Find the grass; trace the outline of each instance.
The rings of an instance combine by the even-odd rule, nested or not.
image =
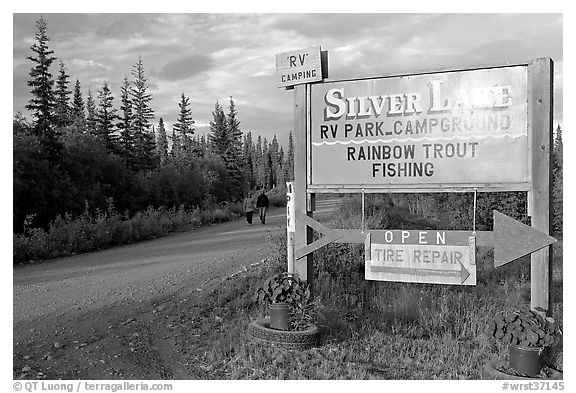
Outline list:
[[[187,318],[193,318],[193,330],[201,339],[191,337],[189,331],[183,333],[177,346],[191,375],[208,379],[479,379],[483,367],[490,358],[497,357],[506,361],[507,348],[485,333],[486,321],[499,311],[530,302],[529,261],[525,258],[497,269],[492,268],[492,249],[480,249],[478,253],[478,285],[473,287],[364,281],[363,245],[331,245],[315,253],[315,284],[314,293],[320,304],[317,323],[322,333],[320,346],[306,351],[291,351],[268,347],[248,340],[246,329],[251,319],[256,317],[257,310],[251,301],[252,294],[266,277],[285,269],[285,235],[270,238],[275,251],[268,262],[235,278],[218,288],[208,292],[179,312]],[[366,220],[370,228],[420,225],[417,219],[403,220],[402,215],[386,209],[379,209],[375,200]],[[562,322],[562,241],[555,244],[554,276],[558,286],[554,312],[555,319]],[[335,220],[341,227],[355,227],[354,207],[345,206]],[[562,370],[561,344],[549,361]],[[216,316],[223,318],[224,322],[216,322]]]

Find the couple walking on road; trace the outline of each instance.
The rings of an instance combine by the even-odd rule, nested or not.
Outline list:
[[[256,194],[255,191],[253,195],[250,191],[245,198],[243,204],[243,208],[246,215],[247,222],[251,227],[252,223],[253,213],[256,207],[259,211],[259,217],[262,225],[264,225],[266,217],[266,212],[269,206],[269,199],[265,193],[265,189],[262,189],[255,202],[254,198]]]

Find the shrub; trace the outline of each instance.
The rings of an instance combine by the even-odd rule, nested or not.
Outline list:
[[[230,220],[238,215],[231,212],[228,207],[218,207],[211,210],[199,209],[185,210],[184,206],[168,209],[161,207],[156,209],[150,207],[129,217],[127,213],[122,215],[115,211],[110,200],[108,211],[104,212],[97,209],[95,215],[89,215],[87,207],[81,215],[75,218],[68,214],[59,216],[50,223],[47,229],[25,227],[23,234],[13,234],[13,264],[22,263],[32,260],[48,259],[52,258],[97,250],[119,244],[124,244],[158,237],[181,229],[197,227]]]

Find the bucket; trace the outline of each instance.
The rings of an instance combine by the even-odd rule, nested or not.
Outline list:
[[[533,377],[539,375],[541,366],[541,354],[543,350],[543,347],[525,347],[509,344],[509,366],[519,374],[524,376]]]
[[[286,303],[273,303],[269,305],[270,321],[270,328],[281,330],[289,330],[290,326],[289,321],[289,305]]]

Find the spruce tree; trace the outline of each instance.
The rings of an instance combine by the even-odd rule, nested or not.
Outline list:
[[[150,105],[152,99],[151,95],[146,91],[148,89],[141,56],[138,61],[134,66],[132,71],[133,81],[130,92],[132,102],[133,118],[134,141],[135,165],[136,169],[153,169],[155,166],[155,159],[154,154],[156,147],[154,135],[150,131],[150,122],[154,117],[154,113]]]
[[[65,64],[60,60],[60,68],[56,84],[56,89],[55,93],[56,97],[55,112],[55,124],[59,127],[64,127],[71,124],[71,110],[69,100],[69,96],[73,93],[68,89],[69,81],[69,76],[66,72]]]
[[[32,97],[26,107],[26,109],[30,110],[35,121],[34,131],[39,137],[50,158],[54,159],[62,147],[55,129],[54,118],[54,113],[55,101],[53,88],[54,84],[54,80],[50,72],[50,68],[56,57],[52,56],[54,52],[48,48],[47,24],[42,16],[36,23],[37,31],[35,35],[36,40],[31,48],[35,55],[26,57],[34,63],[30,73],[30,79],[27,83],[31,90]]]
[[[281,166],[279,159],[279,146],[276,134],[274,134],[272,142],[271,141],[269,150],[271,159],[271,168],[272,184],[277,185],[277,171]]]
[[[195,122],[192,118],[191,111],[189,108],[189,99],[182,91],[181,95],[181,99],[178,105],[180,109],[177,120],[173,125],[173,129],[179,134],[178,142],[185,148],[191,148],[192,142],[192,136],[195,130],[194,127]]]
[[[210,133],[208,138],[211,151],[217,156],[224,157],[229,144],[228,132],[226,121],[226,117],[218,101],[217,100],[213,113],[212,111],[213,118],[210,122]]]
[[[159,119],[158,129],[157,146],[160,166],[166,165],[168,158],[168,148],[167,137],[164,123],[162,118]]]
[[[237,111],[232,97],[230,97],[228,113],[226,117],[227,132],[227,136],[229,140],[226,152],[227,174],[231,183],[230,188],[230,194],[233,200],[237,200],[242,199],[245,179],[244,179],[242,151],[242,132],[240,128],[240,123],[237,117],[238,112]]]
[[[89,89],[86,104],[86,109],[87,113],[86,122],[87,133],[90,135],[97,136],[97,118],[96,105],[91,91]]]
[[[242,140],[242,132],[240,128],[240,123],[237,117],[237,112],[235,108],[235,104],[231,96],[230,98],[229,107],[229,111],[227,117],[228,135],[230,139],[230,144],[233,148],[240,159],[241,146]]]
[[[552,191],[553,217],[552,224],[553,222],[553,229],[555,233],[563,233],[563,151],[562,128],[558,124],[554,141],[552,171],[553,169],[553,187]]]
[[[171,149],[170,154],[173,157],[177,157],[180,155],[181,147],[181,142],[178,134],[177,134],[175,129],[173,127],[172,131],[172,135],[170,138],[172,141],[172,145]]]
[[[116,110],[113,106],[113,96],[107,82],[104,83],[99,93],[99,101],[97,113],[97,134],[103,139],[108,150],[112,152],[117,152],[117,138],[114,134],[114,123],[117,117],[116,114]]]
[[[73,123],[80,127],[84,126],[86,121],[85,110],[85,106],[82,94],[80,82],[77,78],[74,88],[72,105],[71,112],[71,118]]]
[[[242,156],[244,161],[243,163],[244,177],[246,184],[246,188],[249,190],[254,188],[256,184],[255,169],[255,149],[253,141],[251,132],[249,132],[244,136],[243,147],[243,151]]]
[[[134,169],[134,161],[132,151],[134,144],[134,136],[132,124],[133,123],[132,102],[130,96],[130,82],[126,76],[121,87],[121,96],[120,113],[118,117],[119,121],[116,125],[119,131],[119,148],[120,154],[125,160],[130,168]]]

